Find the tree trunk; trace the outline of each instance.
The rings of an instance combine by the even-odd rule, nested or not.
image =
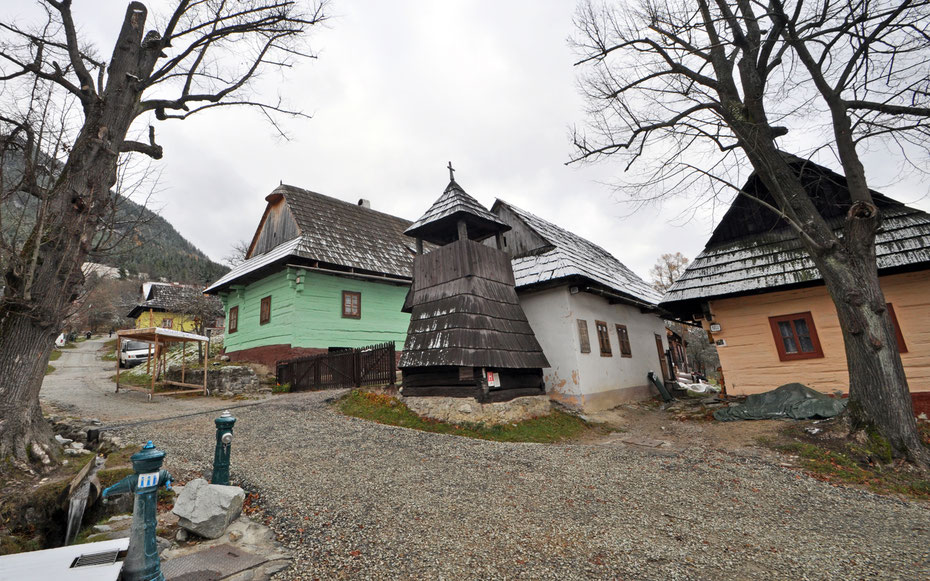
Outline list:
[[[6,288],[0,302],[0,427],[0,460],[11,456],[18,462],[49,461],[39,450],[51,445],[51,431],[42,418],[38,397],[54,338],[61,329],[68,307],[78,295],[84,279],[81,269],[101,219],[109,211],[111,202],[110,189],[115,183],[119,151],[135,115],[142,88],[134,79],[148,78],[158,53],[143,50],[141,43],[145,16],[145,7],[137,2],[130,4],[108,68],[109,76],[104,95],[88,94],[82,101],[85,116],[84,123],[60,175],[45,198],[49,203],[49,220],[36,225],[18,257],[5,273]]]
[[[876,429],[888,441],[896,455],[926,466],[930,459],[918,433],[906,375],[897,345],[895,332],[878,276],[874,242],[879,213],[873,204],[859,201],[850,208],[841,248],[824,256],[814,257],[835,306],[843,336],[849,376],[849,417],[853,431]]]
[[[57,330],[52,328],[41,329],[29,316],[21,313],[10,313],[4,317],[0,326],[0,398],[0,458],[12,458],[19,467],[26,468],[30,462],[50,463],[51,458],[57,458],[57,446],[54,442],[52,431],[42,416],[38,397]]]
[[[930,455],[918,435],[907,379],[896,343],[895,333],[879,281],[875,250],[875,238],[880,222],[880,213],[872,201],[854,200],[847,215],[843,236],[838,238],[820,215],[795,171],[791,169],[771,142],[763,140],[758,134],[758,127],[744,127],[744,149],[762,181],[779,205],[802,229],[801,240],[819,271],[834,303],[844,340],[849,378],[849,416],[853,431],[876,429],[890,444],[896,456],[903,457],[923,466],[930,465]]]

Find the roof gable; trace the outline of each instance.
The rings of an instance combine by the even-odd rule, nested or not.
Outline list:
[[[246,258],[266,253],[275,247],[299,236],[301,231],[293,214],[283,195],[276,191],[266,197],[267,205],[246,254]]]
[[[267,197],[269,203],[253,242],[253,246],[248,259],[210,286],[206,292],[218,292],[240,279],[257,276],[273,265],[293,260],[341,270],[410,279],[414,252],[411,240],[403,234],[410,221],[362,206],[290,185],[280,185]],[[280,203],[279,224],[287,224],[287,215],[293,219],[295,236],[288,239],[287,229],[280,229],[276,244],[269,244],[266,250],[261,243],[263,231],[272,231],[272,206],[277,208]]]
[[[613,291],[629,298],[630,302],[657,305],[661,295],[605,249],[581,237],[520,208],[498,199],[491,210],[503,216],[513,215],[549,245],[515,255],[512,260],[517,288],[573,277],[582,277],[604,286]]]
[[[706,247],[743,239],[763,233],[790,229],[788,223],[778,214],[755,200],[759,200],[775,208],[778,204],[754,171],[715,229]],[[795,170],[819,213],[828,221],[843,218],[852,204],[845,177],[823,166],[795,156],[785,155],[789,164]],[[904,205],[875,191],[870,191],[876,206],[883,211],[894,208],[900,210]]]
[[[821,283],[821,276],[797,235],[770,211],[746,196],[740,195],[728,211],[703,250],[668,291],[662,301],[662,306],[685,317],[698,310],[697,303],[718,297],[735,296]],[[877,192],[872,192],[873,199],[882,212],[882,224],[876,236],[876,260],[880,272],[930,267],[930,215],[923,211],[912,208]],[[813,190],[814,203],[837,233],[841,235],[846,212],[851,204],[845,179],[828,169],[809,162],[794,164],[802,173],[802,181]],[[768,196],[757,177],[752,175],[744,189],[764,199]]]

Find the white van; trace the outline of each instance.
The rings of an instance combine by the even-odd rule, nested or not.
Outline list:
[[[119,367],[131,367],[144,362],[148,359],[149,355],[150,344],[145,342],[128,340],[122,343],[122,348],[119,357]]]

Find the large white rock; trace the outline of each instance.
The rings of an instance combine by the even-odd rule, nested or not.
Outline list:
[[[202,537],[213,539],[221,537],[227,526],[240,515],[245,497],[243,489],[239,487],[209,484],[205,479],[195,479],[184,486],[176,501],[172,512],[179,517],[179,526]]]

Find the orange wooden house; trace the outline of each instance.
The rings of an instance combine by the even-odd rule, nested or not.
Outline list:
[[[834,305],[814,265],[795,234],[778,216],[742,192],[732,204],[702,251],[667,293],[659,305],[684,320],[699,321],[716,344],[728,393],[740,395],[764,392],[789,382],[799,382],[824,392],[848,391],[848,375],[843,341]],[[930,215],[872,191],[875,202],[882,212],[883,221],[875,243],[881,285],[896,327],[898,346],[912,392],[928,392],[915,400],[930,397]],[[796,158],[794,164],[821,214],[839,231],[851,202],[844,177],[824,167]],[[774,203],[759,179],[753,174],[742,191],[769,203]]]

